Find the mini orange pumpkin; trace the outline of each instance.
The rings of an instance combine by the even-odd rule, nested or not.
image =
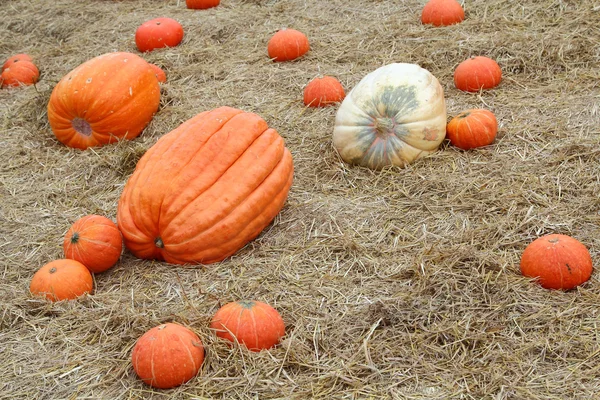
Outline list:
[[[459,114],[453,118],[447,125],[446,132],[451,144],[464,150],[475,148],[488,145],[494,142],[497,132],[497,120],[494,114],[490,111],[482,109],[470,109]]]
[[[186,0],[186,5],[188,9],[207,9],[218,6],[220,4],[220,0]]]
[[[120,257],[122,249],[122,238],[119,230],[115,223],[109,219],[105,217],[97,215],[87,215],[76,221],[70,228],[64,238],[63,247],[65,257],[69,259],[73,259],[82,263],[93,273],[99,273],[108,270],[116,264]]]
[[[300,57],[309,51],[310,47],[307,36],[303,33],[294,29],[282,29],[273,35],[269,41],[267,48],[269,57],[275,61],[288,61]]]
[[[150,66],[154,72],[160,84],[161,83],[165,83],[167,80],[166,74],[164,70],[162,69],[157,65],[149,63]]]
[[[184,34],[183,28],[180,23],[173,19],[164,17],[161,17],[147,21],[138,27],[135,34],[135,40],[138,50],[142,52],[148,52],[158,48],[171,47],[175,47],[182,41]]]
[[[85,266],[76,260],[66,259],[59,259],[46,264],[35,273],[30,284],[30,291],[33,295],[40,296],[45,296],[48,300],[55,301],[74,299],[86,293],[91,293],[93,288],[93,279],[91,274]]]
[[[488,89],[496,87],[501,81],[502,77],[502,72],[500,67],[497,62],[487,57],[481,56],[477,56],[466,60],[459,64],[454,73],[454,82],[456,87],[460,90],[471,92],[475,92],[481,89]]]
[[[195,377],[200,369],[204,359],[204,347],[198,336],[190,329],[174,323],[166,323],[151,329],[139,338],[132,351],[132,364],[135,372],[143,382],[155,388],[164,389],[172,388],[180,385]]]
[[[277,344],[285,334],[285,324],[279,313],[272,307],[265,303],[257,301],[235,301],[227,304],[221,307],[216,313],[211,321],[210,328],[214,330],[217,336],[245,346],[252,351],[258,351],[271,348]]]
[[[20,53],[22,54],[17,54],[8,58],[6,62],[3,65],[1,71],[3,71],[14,63],[24,61],[33,62],[32,58],[28,54]]]
[[[0,81],[1,87],[17,87],[21,85],[25,85],[27,86],[35,84],[38,80],[39,76],[39,70],[31,61],[14,61],[4,68],[0,76]]]
[[[345,95],[344,89],[339,81],[335,77],[325,76],[321,78],[315,78],[308,83],[304,90],[304,104],[311,107],[322,107],[340,102],[344,99]]]
[[[593,268],[590,253],[584,245],[576,239],[566,235],[558,234],[550,234],[539,238],[530,243],[523,252],[520,262],[520,268],[523,275],[532,278],[539,278],[539,282],[543,288],[569,290],[587,281],[591,276]]]
[[[431,0],[422,8],[421,20],[423,24],[430,24],[436,26],[445,26],[459,23],[463,21],[465,16],[462,6],[455,0]]]
[[[146,61],[135,54],[123,52],[115,52],[102,55],[85,62],[63,77],[53,90],[48,105],[48,119],[53,132],[59,141],[68,146],[81,149],[108,144],[121,139],[132,139],[138,136],[150,121],[158,108],[160,97],[160,87],[154,72]]]

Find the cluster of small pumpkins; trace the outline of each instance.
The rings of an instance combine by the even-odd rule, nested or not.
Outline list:
[[[92,273],[100,273],[113,267],[120,259],[123,243],[135,257],[162,260],[174,264],[210,264],[227,258],[256,237],[277,215],[286,201],[293,177],[292,157],[281,136],[258,115],[226,106],[199,114],[163,136],[142,157],[127,182],[118,203],[117,224],[103,216],[89,215],[75,222],[66,234],[63,244],[65,258],[48,263],[32,277],[30,292],[54,300],[73,299],[93,290]],[[467,149],[488,145],[494,141],[497,131],[497,120],[489,110],[468,110],[447,121],[443,90],[437,79],[428,71],[414,64],[389,64],[367,74],[346,97],[341,83],[333,77],[316,78],[305,87],[303,102],[308,106],[317,107],[340,103],[336,118],[332,143],[347,163],[378,169],[391,165],[404,166],[436,150],[447,136],[456,147]],[[161,83],[167,80],[163,70],[132,53],[107,53],[84,63],[63,77],[53,90],[48,106],[48,116],[51,128],[59,141],[70,147],[85,149],[139,136],[158,109]],[[132,366],[143,381],[157,388],[169,388],[181,384],[196,375],[204,359],[204,348],[198,336],[190,329],[174,323],[167,323],[151,329],[138,339],[132,353]],[[528,245],[521,257],[521,271],[525,276],[539,279],[543,288],[570,289],[588,280],[592,272],[591,256],[584,245],[567,235],[547,235],[539,238]],[[285,325],[279,313],[269,305],[256,301],[236,301],[221,307],[212,319],[211,327],[217,335],[257,351],[275,346],[285,334]],[[494,60],[481,56],[467,59],[455,69],[454,83],[459,90],[477,92],[497,86],[501,80],[501,69]],[[134,36],[140,53],[178,45],[183,37],[183,29],[178,22],[166,17],[142,23]],[[307,36],[293,29],[283,29],[269,40],[267,51],[273,61],[289,61],[305,55],[310,48]],[[437,26],[455,24],[465,19],[462,7],[454,0],[432,0],[423,7],[422,23]],[[217,6],[220,0],[186,0],[188,8],[204,9]],[[2,70],[31,61],[21,55]]]

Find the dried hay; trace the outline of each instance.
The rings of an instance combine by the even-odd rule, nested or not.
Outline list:
[[[420,25],[419,16],[425,0],[334,0],[309,2],[297,0],[223,0],[220,7],[204,11],[188,11],[183,1],[10,0],[0,8],[0,57],[22,52],[32,54],[42,74],[36,87],[0,91],[0,229],[2,233],[0,303],[0,398],[47,399],[87,398],[362,399],[594,399],[600,389],[598,315],[600,291],[596,274],[584,286],[568,293],[545,290],[520,276],[518,265],[522,249],[537,236],[554,232],[572,235],[588,246],[596,265],[600,248],[598,163],[600,159],[600,6],[592,0],[465,1],[466,21],[444,29]],[[96,294],[77,301],[52,304],[30,297],[27,284],[39,266],[62,256],[61,240],[69,225],[84,214],[95,213],[115,219],[118,197],[138,158],[162,135],[199,112],[223,104],[258,113],[284,136],[296,163],[295,181],[284,210],[260,237],[228,260],[208,267],[181,268],[137,259],[126,253],[116,268],[95,277]],[[501,127],[495,145],[466,153],[444,144],[438,153],[409,166],[376,172],[344,165],[330,145],[336,108],[304,109],[301,90],[317,74],[336,75],[349,91],[367,72],[390,62],[414,62],[430,70],[444,86],[449,116],[471,107],[485,107],[496,113]],[[181,46],[142,55],[168,72],[159,112],[139,139],[83,152],[67,148],[54,139],[44,111],[53,86],[65,73],[90,58],[113,50],[136,52],[132,34],[143,21],[165,15],[182,22],[186,35]],[[192,382],[170,391],[153,390],[137,380],[130,365],[130,351],[139,335],[165,320],[190,325],[204,340],[208,356],[201,372]],[[286,320],[288,336],[279,348],[257,354],[216,341],[207,327],[212,315],[220,305],[239,298],[264,300],[278,309]],[[458,63],[471,55],[487,55],[501,64],[505,78],[498,88],[475,95],[455,90],[451,74]],[[288,26],[307,33],[312,49],[302,60],[273,64],[266,57],[266,41],[276,30]]]

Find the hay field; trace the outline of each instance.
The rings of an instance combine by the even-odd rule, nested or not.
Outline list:
[[[596,271],[589,282],[571,292],[548,291],[519,275],[519,257],[525,246],[540,235],[557,232],[574,236],[588,247],[596,266],[600,260],[600,3],[594,0],[464,0],[466,19],[462,24],[441,28],[420,25],[419,16],[425,0],[223,0],[219,7],[204,11],[187,10],[183,0],[3,0],[0,9],[0,58],[23,52],[32,55],[42,74],[37,86],[0,91],[0,399],[592,399],[600,393],[600,283]],[[31,297],[27,289],[33,273],[45,263],[62,257],[62,237],[75,220],[91,212],[115,219],[119,195],[137,160],[157,139],[197,113],[224,105],[258,113],[283,136],[294,157],[295,179],[285,208],[261,236],[230,258],[218,264],[184,268],[135,258],[126,251],[114,269],[95,276],[95,293],[80,300],[53,304]],[[378,172],[345,165],[332,147],[331,136],[337,107],[307,110],[302,103],[302,88],[317,74],[336,75],[348,92],[366,73],[391,62],[414,62],[434,73],[444,88],[449,117],[474,106],[494,111],[501,127],[495,144],[481,149],[463,152],[444,143],[438,152],[403,169],[393,168]],[[137,52],[132,36],[140,24],[159,15],[174,18],[184,26],[185,38],[180,46],[142,55],[165,70],[169,81],[162,87],[161,106],[151,123],[138,139],[81,152],[57,142],[47,122],[46,107],[52,88],[66,73],[90,58],[111,51]],[[139,335],[166,320],[186,324],[201,336],[207,351],[201,374],[183,386],[169,391],[152,390],[135,377],[129,355]],[[208,322],[220,305],[239,299],[260,299],[280,310],[288,333],[279,348],[259,353],[228,347],[208,330]],[[458,91],[451,80],[455,66],[473,54],[495,58],[504,73],[500,87],[474,95]],[[266,55],[267,38],[284,26],[306,32],[312,50],[296,62],[272,63]]]

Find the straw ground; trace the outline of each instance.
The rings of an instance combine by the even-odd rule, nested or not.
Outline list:
[[[33,56],[42,73],[37,86],[0,91],[0,301],[0,398],[47,399],[201,398],[214,399],[590,399],[600,391],[599,283],[597,273],[583,286],[571,292],[548,291],[519,275],[520,252],[535,238],[546,233],[567,233],[587,245],[597,266],[600,247],[599,181],[600,142],[600,7],[592,0],[465,0],[466,21],[444,29],[420,25],[419,16],[425,0],[245,0],[223,0],[219,7],[205,11],[187,11],[183,0],[60,0],[52,1],[6,0],[0,8],[0,57],[26,52]],[[62,256],[61,240],[72,221],[92,212],[115,219],[118,197],[137,160],[158,138],[198,112],[224,105],[256,112],[282,134],[295,159],[295,181],[284,209],[260,237],[220,264],[184,268],[136,259],[126,252],[116,267],[95,277],[95,294],[76,301],[51,304],[28,295],[29,279],[40,266]],[[462,152],[444,143],[438,152],[403,169],[392,168],[379,172],[344,165],[330,144],[336,108],[304,109],[301,89],[318,74],[336,75],[348,91],[368,72],[391,62],[416,63],[431,71],[444,86],[449,117],[474,106],[493,110],[501,124],[497,141],[490,147]],[[184,26],[185,38],[180,46],[142,55],[168,72],[159,111],[142,135],[135,140],[86,151],[67,149],[54,138],[44,113],[52,88],[64,74],[90,58],[111,51],[136,52],[133,36],[138,25],[159,15],[175,18]],[[200,374],[187,384],[169,391],[152,390],[136,378],[129,359],[135,340],[148,329],[167,320],[190,326],[206,344],[206,360]],[[286,322],[287,336],[278,348],[257,354],[225,345],[208,330],[208,321],[220,305],[236,299],[259,299],[277,307]],[[473,54],[497,59],[505,76],[499,88],[472,95],[455,90],[451,77],[457,64]],[[267,38],[284,26],[306,32],[312,48],[300,61],[270,63],[266,53]]]

